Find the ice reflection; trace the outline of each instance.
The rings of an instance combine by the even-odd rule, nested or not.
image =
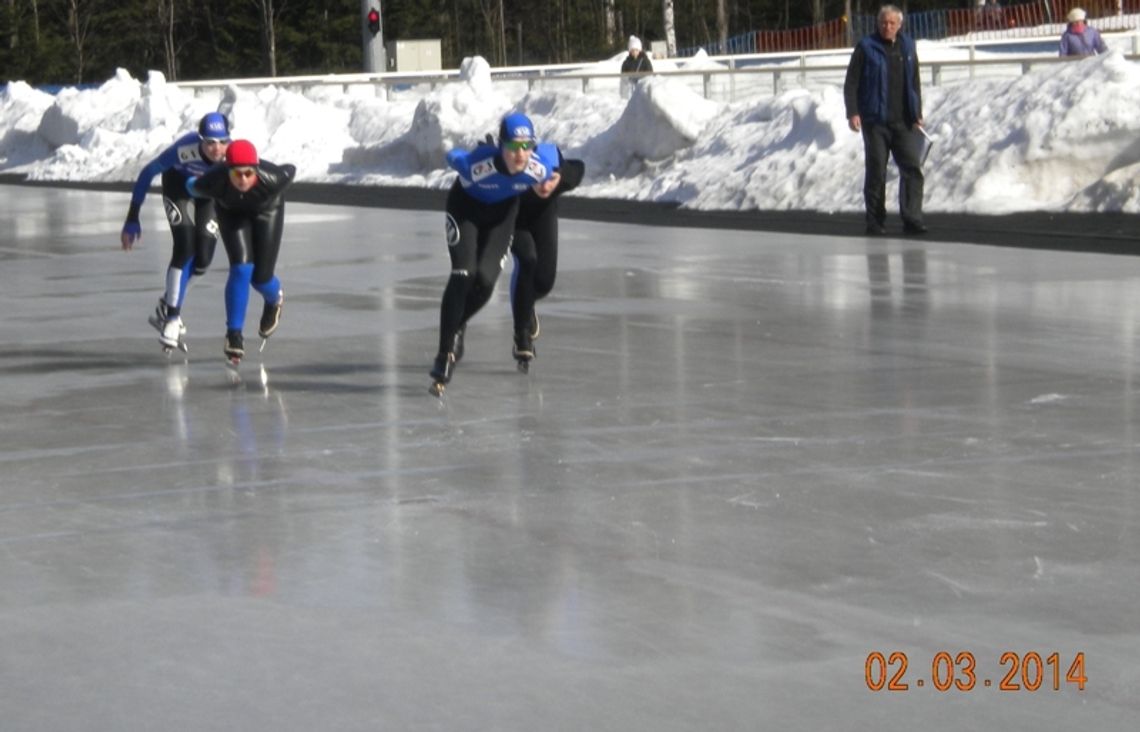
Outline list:
[[[901,312],[911,316],[926,315],[929,309],[926,252],[920,248],[905,249],[900,254],[894,255],[885,249],[872,248],[866,255],[871,313],[874,318],[892,317]],[[901,291],[897,292],[892,284],[892,266],[896,269],[901,269]],[[893,265],[891,260],[897,260]]]
[[[269,372],[264,365],[260,365],[247,376],[243,371],[227,369],[231,381],[230,398],[230,415],[236,450],[218,464],[217,473],[219,482],[225,485],[239,485],[245,483],[254,483],[261,478],[263,461],[280,455],[284,452],[288,421],[284,395],[279,391],[271,389]]]

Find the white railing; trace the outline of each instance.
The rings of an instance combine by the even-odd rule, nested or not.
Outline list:
[[[706,98],[723,101],[779,94],[794,88],[812,88],[842,84],[851,49],[709,57],[708,61],[722,65],[715,68],[662,68],[653,75],[680,79]],[[170,83],[198,95],[221,95],[227,87],[255,89],[274,86],[303,93],[326,87],[343,94],[381,97],[389,100],[416,99],[444,84],[461,82],[459,70],[443,70],[434,72],[412,72],[341,74],[220,80]],[[1035,67],[1078,60],[1056,56],[1056,39],[1035,38],[948,42],[943,45],[967,51],[966,59],[922,61],[923,83],[936,86],[980,78],[1020,76]],[[596,64],[564,64],[560,65],[499,67],[491,70],[492,80],[498,85],[516,85],[503,91],[516,96],[536,90],[563,87],[578,88],[584,93],[618,93],[631,76],[615,72],[592,71]],[[1140,31],[1104,35],[1115,48],[1128,48],[1126,58],[1140,61]],[[993,47],[1036,47],[1047,50],[994,54]],[[660,66],[672,65],[672,60],[661,60]],[[692,59],[678,59],[677,64],[691,63]],[[983,59],[977,54],[989,51]]]

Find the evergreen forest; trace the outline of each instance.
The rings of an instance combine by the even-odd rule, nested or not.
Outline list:
[[[363,46],[369,36],[365,17],[370,7],[380,10],[382,40],[441,39],[444,68],[455,68],[465,56],[482,55],[494,66],[563,63],[600,60],[624,50],[627,36],[638,35],[648,44],[666,37],[666,7],[671,8],[677,48],[685,48],[752,31],[800,28],[845,15],[875,14],[881,0],[43,0],[41,0],[0,0],[0,82],[22,80],[34,85],[101,83],[121,67],[142,80],[154,68],[173,81],[362,72]],[[897,4],[908,12],[960,6],[964,3],[914,0]]]

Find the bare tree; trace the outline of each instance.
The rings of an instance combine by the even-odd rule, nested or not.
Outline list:
[[[716,7],[716,22],[717,38],[721,54],[728,53],[728,28],[726,0],[717,0]],[[815,2],[822,2],[822,0],[815,0]]]
[[[94,7],[98,4],[98,0],[67,0],[66,8],[67,12],[66,23],[68,37],[75,49],[75,59],[76,83],[82,83],[85,70],[87,45],[91,30],[91,25],[94,14]]]
[[[674,58],[677,50],[675,25],[674,16],[674,4],[673,0],[663,0],[663,21],[667,55]]]
[[[616,22],[616,13],[615,6],[616,0],[604,0],[604,5],[603,9],[604,15],[603,21],[604,43],[605,47],[609,48],[615,44],[617,36],[615,36]]]
[[[15,11],[15,0],[7,0],[8,11],[11,22],[10,31],[8,41],[8,47],[12,49],[16,48],[18,44],[18,35]]]
[[[488,39],[491,45],[491,58],[496,65],[505,65],[505,34],[503,0],[479,0],[479,8],[483,17]]]
[[[812,24],[817,25],[823,23],[826,19],[824,7],[824,0],[812,0],[811,7]]]
[[[259,10],[259,19],[262,31],[263,47],[269,67],[268,72],[271,77],[277,77],[276,40],[276,25],[287,5],[287,0],[248,0]]]
[[[156,15],[161,34],[164,60],[164,70],[167,80],[176,81],[178,73],[177,58],[177,49],[174,33],[176,16],[175,9],[176,0],[156,0]]]

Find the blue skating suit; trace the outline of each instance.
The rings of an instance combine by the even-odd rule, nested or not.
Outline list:
[[[482,144],[470,151],[455,148],[447,153],[447,164],[459,174],[458,181],[465,193],[484,203],[497,203],[522,194],[534,185],[550,178],[558,163],[557,147],[549,143],[540,143],[534,150],[524,171],[514,175],[502,172],[496,162],[500,152],[498,146]]]
[[[212,165],[201,151],[202,138],[198,132],[189,132],[180,137],[143,168],[134,184],[124,232],[133,226],[136,235],[141,234],[139,218],[141,208],[153,178],[161,173],[161,188],[166,216],[173,239],[173,248],[166,279],[166,288],[156,314],[156,321],[162,315],[175,318],[180,312],[190,277],[204,274],[212,262],[216,245],[217,226],[213,200],[193,200],[185,189],[186,179],[203,175]]]
[[[173,170],[182,174],[184,178],[201,176],[213,165],[203,157],[200,148],[201,138],[197,132],[191,132],[182,136],[144,167],[137,179],[133,189],[131,203],[140,207],[144,200],[151,182],[158,174]]]

